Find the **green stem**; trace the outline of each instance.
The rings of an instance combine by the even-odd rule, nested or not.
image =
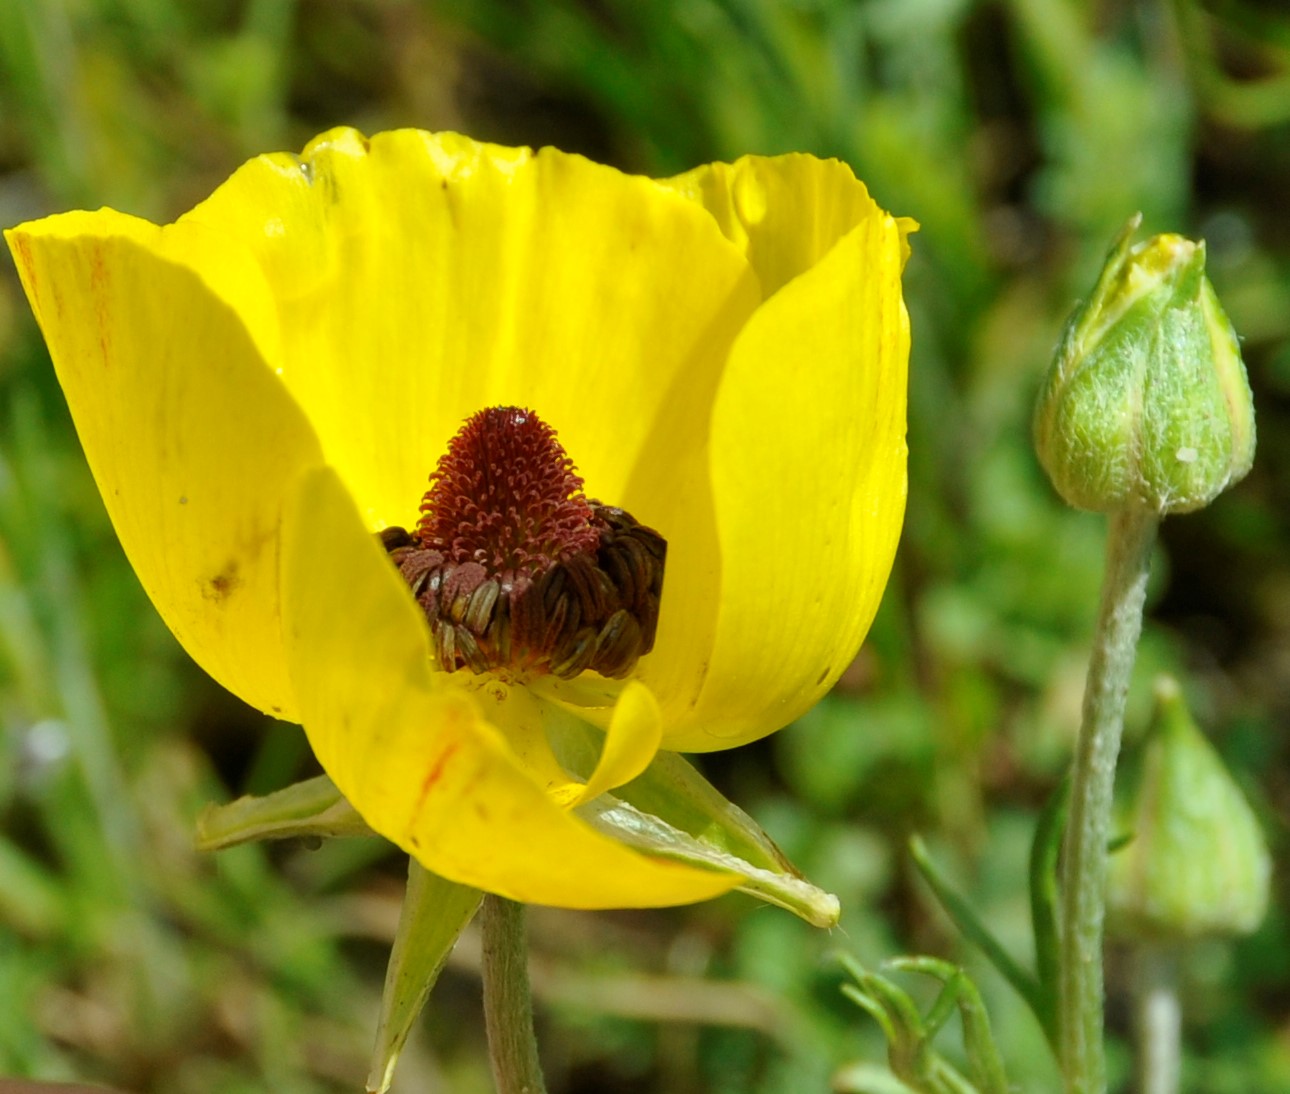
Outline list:
[[[1181,1008],[1178,993],[1178,954],[1169,947],[1145,942],[1137,955],[1135,974],[1138,1090],[1142,1094],[1178,1094],[1180,1086]]]
[[[483,942],[483,983],[485,1018],[493,1073],[497,1094],[545,1094],[533,1025],[523,905],[490,894],[484,898],[481,914]]]
[[[1061,1061],[1067,1094],[1103,1094],[1106,1088],[1103,1048],[1103,987],[1102,950],[1107,849],[1115,768],[1121,741],[1126,697],[1140,633],[1151,551],[1159,517],[1143,508],[1128,506],[1112,515],[1109,527],[1106,574],[1085,691],[1080,731],[1071,781],[1070,809],[1064,846],[1058,1028]]]

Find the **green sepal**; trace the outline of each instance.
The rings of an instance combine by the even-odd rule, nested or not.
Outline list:
[[[640,777],[579,807],[575,812],[593,827],[642,852],[700,867],[734,873],[745,879],[738,890],[786,909],[817,927],[835,927],[840,917],[839,899],[807,881],[752,818],[728,800],[679,755],[662,751]]]
[[[318,839],[376,835],[339,791],[329,777],[324,775],[297,783],[264,796],[245,796],[224,805],[209,804],[196,819],[196,843],[199,850],[218,850],[253,841],[291,838]]]
[[[411,1029],[459,936],[475,914],[483,898],[482,891],[450,882],[424,869],[416,860],[410,860],[408,882],[385,982],[377,1034],[367,1085],[368,1094],[385,1094],[392,1081],[395,1066]]]
[[[837,898],[807,881],[788,864],[773,868],[759,867],[701,836],[693,835],[612,795],[604,794],[576,809],[577,814],[594,827],[621,842],[647,854],[697,867],[737,874],[744,879],[738,890],[790,911],[815,926],[828,928],[836,925],[840,917],[840,905]]]

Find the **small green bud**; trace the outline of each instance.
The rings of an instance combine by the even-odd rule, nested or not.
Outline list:
[[[1067,323],[1037,405],[1034,427],[1038,456],[1058,492],[1072,506],[1103,512],[1138,503],[1162,515],[1199,509],[1250,470],[1255,449],[1254,405],[1236,337],[1205,273],[1205,247],[1176,235],[1160,235],[1131,247],[1141,217],[1135,215],[1114,243],[1090,300],[1077,307]]]
[[[1175,680],[1162,676],[1156,683],[1157,712],[1140,757],[1141,763],[1122,800],[1121,828],[1132,841],[1111,856],[1108,883],[1108,932],[1115,936],[1175,942],[1205,935],[1232,935],[1252,932],[1264,918],[1268,903],[1271,865],[1267,843],[1251,808],[1218,755],[1191,718]]]

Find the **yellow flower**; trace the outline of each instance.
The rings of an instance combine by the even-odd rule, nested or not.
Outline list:
[[[640,853],[592,828],[571,808],[638,777],[660,752],[727,748],[776,731],[818,701],[854,656],[875,611],[893,559],[905,500],[905,389],[909,330],[899,285],[911,224],[882,213],[845,166],[798,155],[711,165],[663,182],[628,176],[573,155],[483,145],[457,135],[400,130],[371,138],[343,128],[318,136],[301,155],[259,156],[178,222],[162,227],[112,211],[59,214],[6,233],[113,524],[145,589],[183,646],[216,679],[256,708],[302,725],[323,767],[369,825],[444,877],[519,900],[575,907],[652,906],[708,898],[742,880]],[[491,406],[529,407],[554,429],[594,499],[623,508],[668,540],[656,645],[623,680],[444,670],[425,617],[373,532],[415,525],[428,478],[465,419]],[[552,747],[577,719],[604,730],[598,763],[572,778]]]

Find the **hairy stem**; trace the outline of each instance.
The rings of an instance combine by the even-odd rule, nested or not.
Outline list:
[[[1115,769],[1121,741],[1126,697],[1140,633],[1151,551],[1159,522],[1154,512],[1128,505],[1112,515],[1109,528],[1106,573],[1084,697],[1081,725],[1071,780],[1070,810],[1064,845],[1058,1021],[1060,1056],[1067,1094],[1103,1094],[1106,1088],[1103,1048],[1103,930],[1107,851]]]
[[[491,893],[483,901],[480,919],[483,939],[483,983],[485,1018],[492,1068],[497,1094],[545,1094],[533,1025],[526,936],[523,906]]]

